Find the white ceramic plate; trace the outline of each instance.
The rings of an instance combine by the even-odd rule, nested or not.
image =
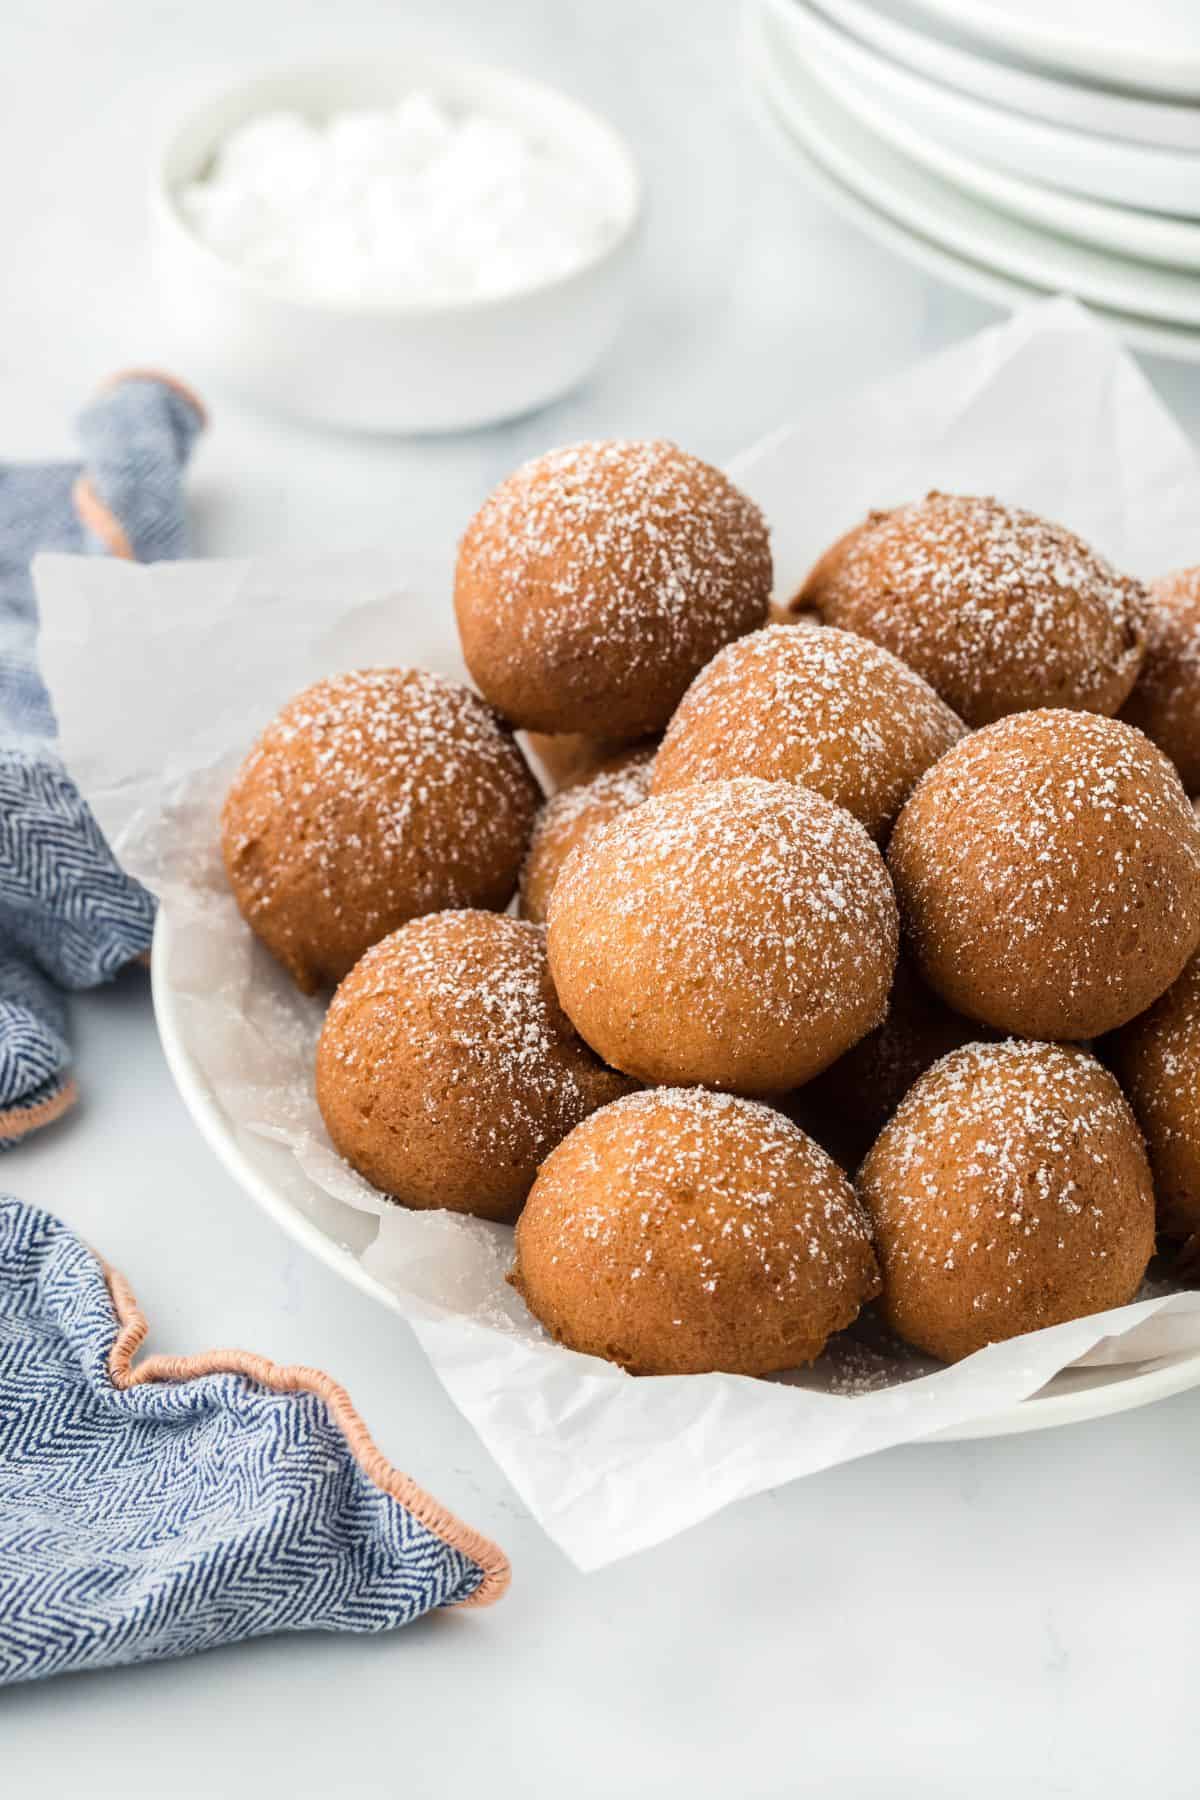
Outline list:
[[[813,8],[885,55],[946,85],[998,105],[1057,125],[1169,149],[1200,150],[1200,107],[1177,102],[1156,100],[1071,81],[1014,63],[982,49],[948,24],[935,31],[901,0],[810,0]]]
[[[1150,353],[1200,362],[1200,331],[1164,321],[1151,302],[1170,295],[1172,307],[1200,321],[1200,282],[1176,271],[1136,266],[1085,245],[1072,244],[969,200],[958,189],[901,156],[846,115],[773,30],[774,14],[752,4],[746,13],[745,52],[751,76],[785,136],[868,209],[856,215],[873,234],[911,258],[960,285],[1005,305],[1036,292],[1066,292],[1092,303],[1127,342]]]
[[[750,96],[751,106],[765,136],[808,187],[829,204],[831,208],[885,248],[952,287],[1006,310],[1045,295],[1045,291],[1007,276],[994,269],[960,256],[898,223],[837,178],[790,132],[763,91],[753,90]],[[1091,311],[1133,349],[1176,361],[1200,363],[1200,334],[1181,332],[1167,326],[1157,326],[1110,309],[1092,306]]]
[[[296,1243],[354,1285],[396,1313],[403,1311],[395,1295],[364,1268],[356,1253],[368,1242],[376,1227],[372,1214],[355,1215],[303,1174],[290,1149],[266,1138],[238,1131],[220,1105],[189,1043],[187,1012],[172,974],[172,933],[165,908],[159,909],[151,952],[151,986],[156,1023],[168,1068],[186,1107],[204,1139],[233,1179]],[[361,1218],[363,1243],[348,1243],[347,1233]]]
[[[915,8],[1008,53],[1084,78],[1176,97],[1200,97],[1200,9],[1193,0],[1077,0],[911,0]]]
[[[971,95],[945,87],[887,57],[836,26],[823,15],[790,0],[775,0],[773,10],[778,26],[805,55],[821,55],[836,60],[849,76],[865,85],[881,105],[965,153],[1040,183],[1052,178],[1053,184],[1103,201],[1188,217],[1200,213],[1200,153],[1158,148],[1088,133],[1010,112]]]
[[[396,1313],[402,1310],[394,1294],[365,1270],[344,1238],[347,1208],[338,1205],[302,1170],[288,1148],[252,1133],[236,1131],[216,1100],[189,1042],[187,1004],[182,1004],[172,965],[172,933],[166,912],[160,910],[153,943],[151,969],[155,1015],[166,1060],[181,1097],[200,1132],[232,1178],[299,1245],[346,1280]],[[1136,1407],[1200,1384],[1200,1353],[1140,1363],[1064,1371],[1037,1395],[988,1419],[935,1435],[947,1438],[969,1438],[1011,1434],[1094,1418]],[[368,1215],[363,1215],[364,1225],[374,1226]]]
[[[1125,258],[1132,258],[1195,273],[1200,272],[1200,223],[1132,209],[1111,206],[997,170],[947,146],[886,108],[880,108],[866,91],[831,60],[814,55],[807,64],[811,72],[838,104],[867,128],[926,169],[981,200],[1031,224]]]

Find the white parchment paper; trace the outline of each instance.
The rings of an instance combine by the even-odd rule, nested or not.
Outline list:
[[[446,1388],[546,1529],[581,1567],[593,1567],[666,1538],[737,1498],[898,1442],[988,1419],[1082,1360],[1093,1367],[1067,1380],[1095,1383],[1099,1367],[1200,1353],[1200,1295],[1158,1291],[1133,1306],[990,1348],[951,1369],[936,1368],[864,1332],[841,1339],[813,1369],[783,1382],[721,1376],[640,1379],[548,1343],[505,1282],[511,1232],[447,1214],[410,1214],[383,1201],[331,1152],[311,1093],[311,1066],[322,1006],[298,995],[244,928],[225,888],[217,853],[217,812],[231,770],[263,723],[292,693],[322,673],[372,663],[414,663],[461,675],[450,602],[422,611],[405,596],[402,558],[369,556],[134,566],[48,555],[37,562],[44,666],[61,723],[64,754],[127,865],[160,895],[170,926],[170,1004],[229,1135],[254,1157],[281,1204],[354,1255],[411,1322]],[[1122,566],[1148,576],[1197,559],[1200,469],[1191,447],[1118,344],[1074,304],[1058,300],[1035,307],[838,408],[795,422],[738,459],[733,471],[772,521],[780,596],[793,592],[816,553],[870,507],[901,502],[932,488],[995,493],[1070,524]]]

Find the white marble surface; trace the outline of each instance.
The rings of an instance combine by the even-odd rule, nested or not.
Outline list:
[[[403,1325],[298,1253],[233,1187],[193,1131],[172,1089],[155,1039],[144,979],[133,975],[74,1009],[83,1103],[74,1117],[3,1159],[2,1186],[62,1213],[132,1277],[161,1349],[233,1342],[331,1368],[349,1387],[386,1451],[512,1553],[512,1595],[489,1614],[438,1617],[388,1639],[275,1639],[179,1664],[58,1681],[0,1695],[0,1791],[33,1794],[324,1795],[718,1796],[953,1797],[1191,1795],[1196,1791],[1200,1452],[1200,1392],[1109,1421],[1027,1438],[899,1451],[748,1502],[663,1548],[593,1577],[580,1576],[547,1544],[441,1393]],[[592,99],[630,133],[650,178],[650,210],[640,307],[617,353],[588,389],[547,414],[466,440],[419,444],[322,437],[254,417],[221,394],[194,473],[196,541],[201,552],[398,543],[417,574],[413,606],[444,606],[454,536],[489,484],[521,456],[577,434],[655,430],[719,458],[810,402],[978,327],[988,312],[908,271],[792,188],[742,116],[734,65],[734,10],[722,0],[452,0],[337,0],[52,0],[6,10],[0,78],[0,324],[0,455],[65,452],[70,412],[109,368],[161,357],[167,343],[143,266],[142,201],[153,136],[196,90],[252,64],[418,43],[528,66]],[[1192,429],[1200,426],[1200,372],[1155,367],[1149,373]]]

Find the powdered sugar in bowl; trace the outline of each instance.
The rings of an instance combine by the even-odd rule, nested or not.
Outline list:
[[[609,126],[562,94],[509,73],[430,59],[385,60],[260,77],[193,111],[172,136],[156,171],[152,212],[165,334],[190,375],[228,383],[270,409],[355,430],[433,433],[485,425],[543,405],[583,379],[614,338],[627,304],[639,207],[638,174],[627,148]]]

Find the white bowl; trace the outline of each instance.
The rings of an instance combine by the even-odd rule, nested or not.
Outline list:
[[[628,300],[640,199],[638,171],[624,142],[607,124],[566,96],[516,74],[415,56],[278,73],[248,81],[196,108],[173,132],[158,162],[151,194],[154,250],[167,334],[190,376],[224,381],[269,409],[338,427],[385,432],[442,432],[483,426],[535,409],[567,391],[587,375],[617,334]],[[389,105],[411,91],[428,92],[454,109],[476,109],[560,144],[589,171],[619,224],[611,242],[587,262],[553,281],[508,294],[454,302],[328,301],[290,293],[238,268],[201,240],[182,216],[177,194],[204,173],[218,146],[232,130],[263,113],[284,108],[318,119],[343,109]]]

